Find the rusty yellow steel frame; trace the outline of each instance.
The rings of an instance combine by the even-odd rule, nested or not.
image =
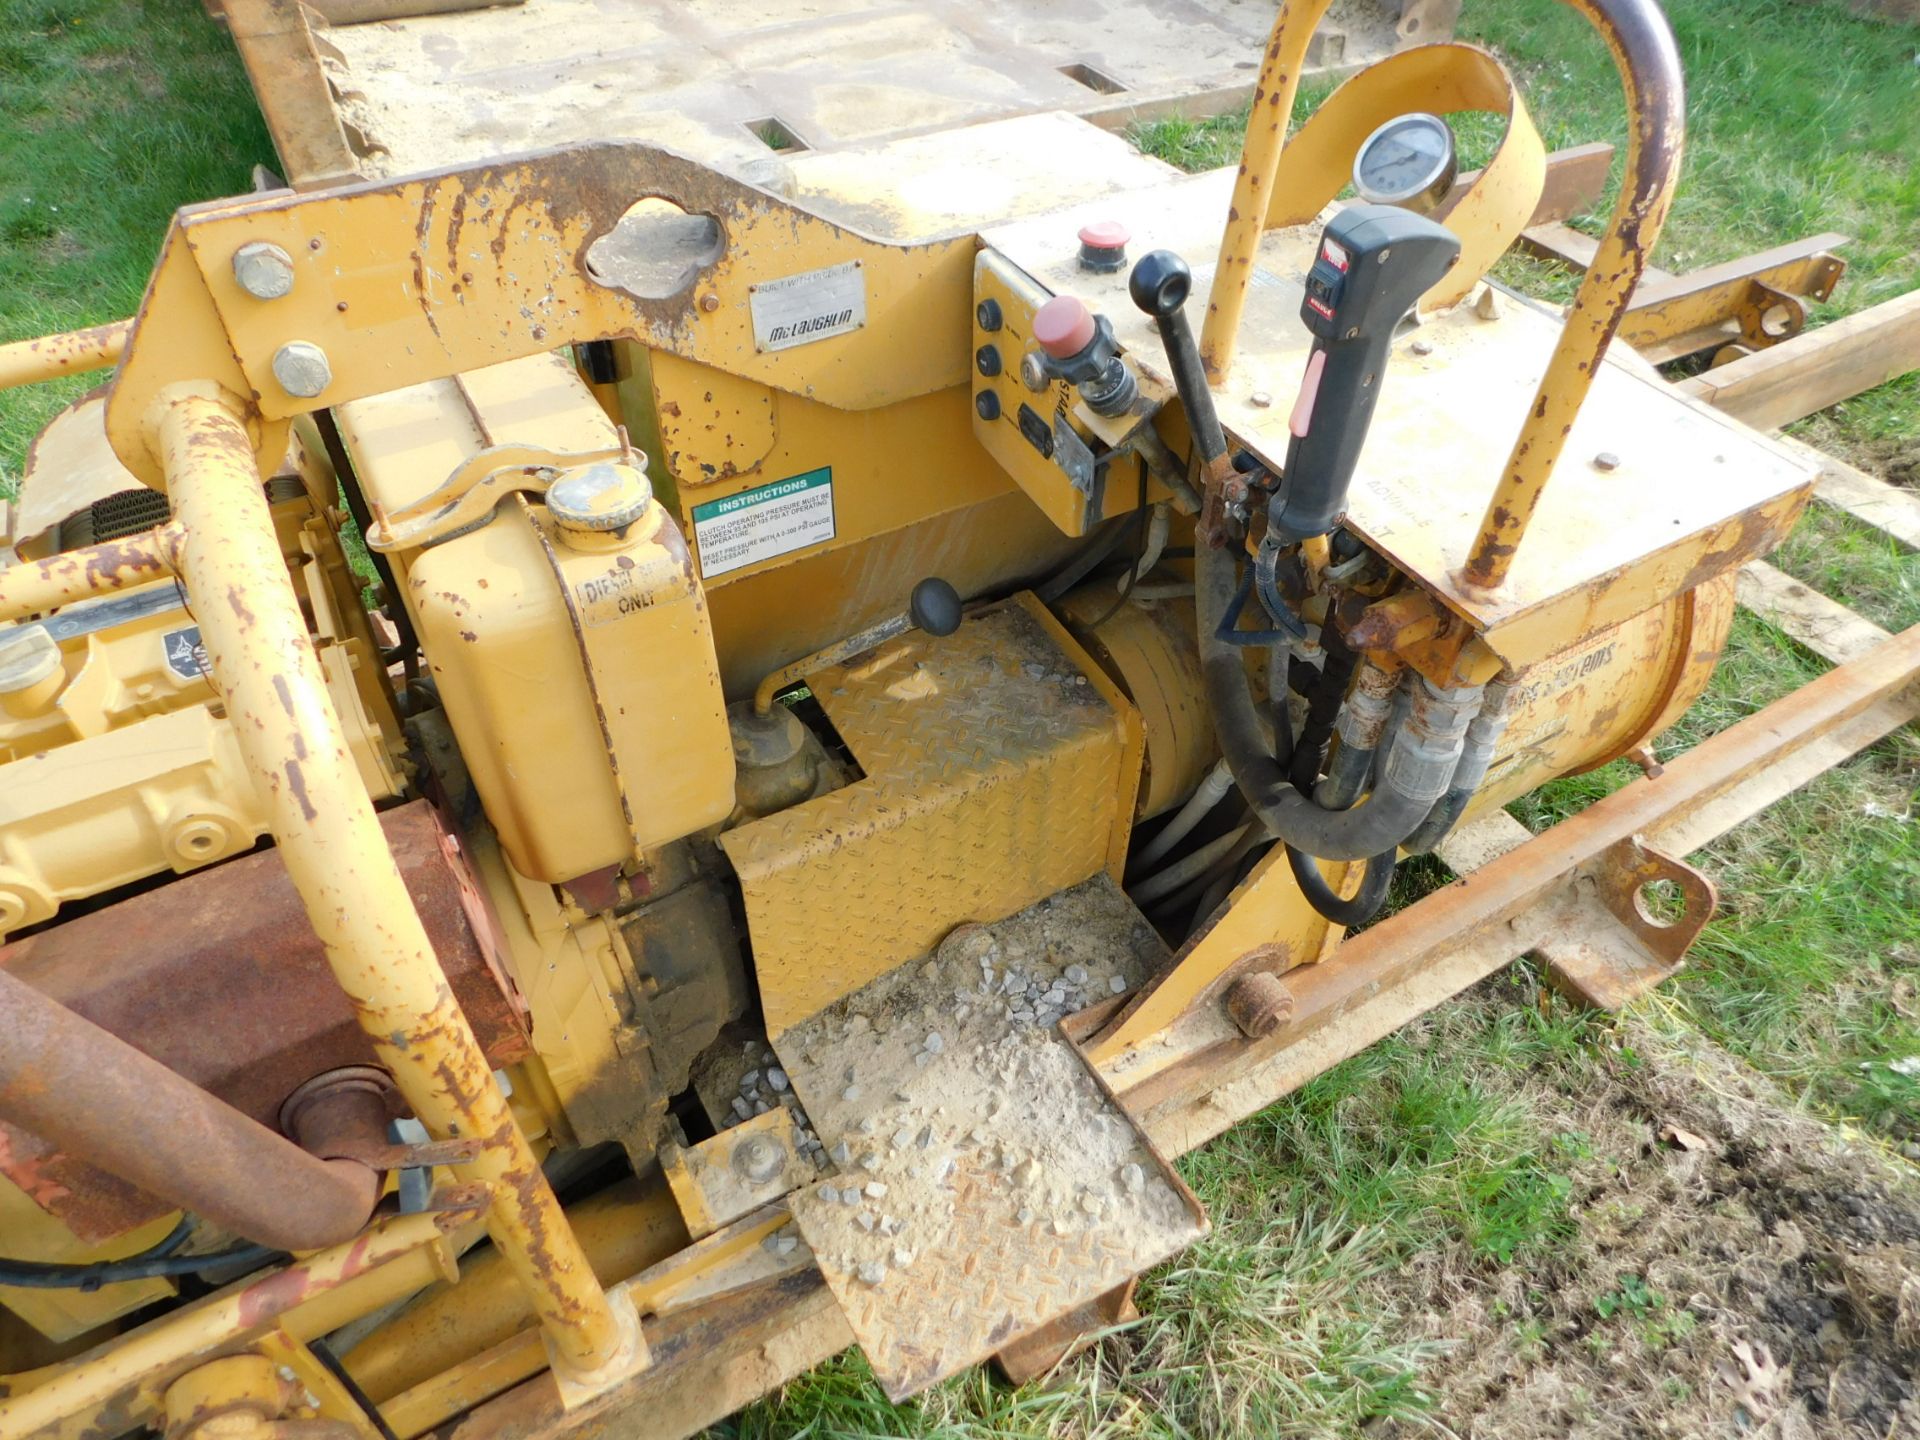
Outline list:
[[[167,238],[108,404],[107,433],[120,460],[145,483],[165,488],[151,429],[168,387],[186,380],[213,385],[232,397],[256,397],[243,406],[261,464],[279,458],[292,416],[589,339],[625,338],[843,410],[868,410],[961,384],[968,374],[967,330],[951,322],[968,309],[974,244],[970,235],[908,245],[874,240],[664,149],[631,143],[590,145],[424,177],[354,185],[313,195],[276,194],[183,209]],[[749,288],[765,274],[858,265],[867,291],[868,324],[836,339],[831,355],[818,359],[755,347]],[[713,244],[666,285],[640,273],[633,257],[649,253],[637,218],[604,246],[638,196],[662,199],[714,225]],[[294,257],[292,289],[269,303],[253,298],[233,278],[232,257],[241,244],[274,242]],[[165,325],[163,342],[141,346],[140,331],[150,324]],[[293,345],[301,366],[275,369]]]
[[[257,782],[269,797],[272,834],[336,975],[385,1065],[421,1121],[437,1136],[479,1136],[486,1144],[464,1173],[490,1187],[489,1229],[530,1294],[551,1346],[556,1370],[588,1382],[629,1372],[646,1360],[636,1315],[615,1311],[594,1276],[443,975],[351,759],[282,560],[246,431],[221,402],[190,391],[174,394],[159,414],[155,439],[182,536],[175,559],[188,587],[215,679]]]
[[[67,375],[82,374],[115,366],[125,348],[133,326],[131,318],[75,331],[55,334],[0,345],[0,390]]]
[[[1218,384],[1230,369],[1260,241],[1266,229],[1273,191],[1308,45],[1332,0],[1282,0],[1261,64],[1238,171],[1198,344],[1207,377]]]
[[[1492,590],[1503,581],[1601,361],[1630,304],[1670,208],[1679,175],[1685,135],[1684,79],[1673,34],[1653,0],[1566,0],[1598,30],[1612,54],[1625,91],[1628,119],[1626,176],[1607,231],[1575,297],[1559,341],[1485,513],[1464,574],[1469,585]]]
[[[1684,83],[1672,32],[1653,0],[1566,0],[1602,34],[1621,76],[1629,115],[1628,173],[1606,235],[1580,287],[1558,343],[1489,504],[1463,574],[1467,584],[1489,591],[1500,586],[1612,336],[1622,321],[1669,209],[1678,176],[1684,138]],[[1261,237],[1282,199],[1276,192],[1292,106],[1308,42],[1330,0],[1284,0],[1264,56],[1202,333],[1201,349],[1208,376],[1218,382],[1230,368]]]
[[[154,530],[0,569],[0,625],[80,600],[142,585],[169,575],[183,533],[175,520]]]
[[[84,1355],[0,1382],[0,1440],[77,1440],[88,1434],[116,1434],[159,1415],[168,1383],[203,1359],[276,1329],[302,1342],[323,1336],[348,1320],[412,1294],[438,1280],[457,1279],[455,1236],[478,1220],[486,1204],[484,1196],[449,1197],[450,1208],[380,1221],[357,1239],[263,1276],[244,1281],[105,1343]]]
[[[1509,72],[1492,54],[1468,44],[1446,43],[1409,49],[1365,69],[1348,80],[1314,111],[1281,155],[1265,218],[1265,230],[1306,225],[1350,183],[1354,156],[1377,125],[1413,109],[1439,114],[1483,111],[1503,115],[1507,123],[1500,141],[1482,170],[1453,190],[1433,217],[1452,228],[1462,243],[1459,261],[1419,301],[1422,311],[1438,311],[1461,301],[1529,224],[1546,179],[1545,148]]]

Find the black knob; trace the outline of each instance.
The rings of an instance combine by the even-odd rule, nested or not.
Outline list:
[[[916,627],[934,636],[948,636],[958,629],[962,616],[962,603],[959,594],[951,584],[936,576],[920,581],[912,590],[909,605],[909,616]]]
[[[1156,250],[1143,257],[1135,266],[1129,278],[1129,292],[1137,308],[1157,319],[1170,317],[1181,309],[1191,292],[1192,274],[1188,264],[1177,254],[1167,250]]]

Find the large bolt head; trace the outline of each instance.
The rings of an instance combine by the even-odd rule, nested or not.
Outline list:
[[[278,244],[255,240],[242,245],[235,251],[232,262],[235,277],[242,289],[255,298],[268,301],[285,296],[292,289],[294,277],[292,259]]]
[[[280,348],[273,358],[272,367],[275,378],[289,395],[301,398],[314,398],[321,394],[331,382],[330,364],[324,351],[316,345],[303,341],[292,341]]]

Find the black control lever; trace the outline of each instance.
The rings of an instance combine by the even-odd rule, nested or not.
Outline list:
[[[1327,226],[1306,282],[1300,315],[1315,338],[1292,417],[1283,484],[1269,503],[1267,544],[1288,545],[1330,532],[1345,512],[1349,487],[1379,394],[1395,326],[1413,305],[1458,259],[1461,243],[1452,232],[1425,217],[1391,205],[1355,205],[1341,212]]]
[[[1195,532],[1201,543],[1220,549],[1230,541],[1227,507],[1245,500],[1248,482],[1232,466],[1197,347],[1183,309],[1192,287],[1192,272],[1182,257],[1170,251],[1157,249],[1136,263],[1129,279],[1129,292],[1136,305],[1156,322],[1192,436],[1201,458],[1203,501]]]

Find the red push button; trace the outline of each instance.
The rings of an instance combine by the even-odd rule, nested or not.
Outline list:
[[[1047,302],[1036,312],[1033,324],[1033,338],[1043,351],[1056,360],[1067,360],[1083,351],[1095,336],[1094,317],[1077,297],[1062,294]]]

